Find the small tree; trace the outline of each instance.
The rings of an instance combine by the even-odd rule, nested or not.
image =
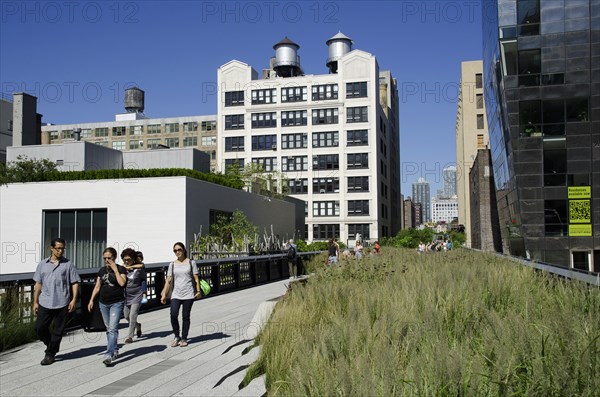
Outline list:
[[[20,156],[17,157],[17,161],[10,162],[5,165],[0,162],[0,185],[12,183],[35,182],[45,180],[45,177],[48,173],[57,171],[57,167],[55,163],[47,159],[30,159],[26,156]]]
[[[249,221],[242,211],[236,209],[231,216],[223,215],[218,215],[215,223],[210,226],[209,235],[216,238],[220,239],[222,243],[231,246],[234,241],[241,247],[244,237],[249,237],[253,238],[258,232],[258,228]]]

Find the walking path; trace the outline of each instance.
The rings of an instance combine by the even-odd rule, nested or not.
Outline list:
[[[112,368],[102,365],[103,353],[106,346],[106,333],[85,333],[81,329],[64,336],[56,362],[49,366],[41,366],[40,362],[44,355],[44,346],[40,341],[0,354],[0,396],[178,396],[262,396],[265,392],[264,377],[256,379],[246,388],[239,390],[238,386],[245,374],[247,366],[257,359],[260,348],[256,346],[246,354],[242,354],[245,348],[250,346],[260,327],[268,317],[278,298],[285,294],[288,281],[286,280],[196,301],[192,309],[189,339],[190,344],[186,347],[169,347],[173,337],[167,308],[141,314],[138,319],[142,324],[143,335],[131,344],[123,345],[126,323],[121,320],[119,357]]]

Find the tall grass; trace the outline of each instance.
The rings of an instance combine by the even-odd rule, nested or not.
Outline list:
[[[30,317],[24,318],[23,313],[26,306],[29,307],[29,303],[20,302],[17,287],[6,287],[0,295],[0,352],[19,346],[32,341],[36,340],[36,334],[33,321]]]
[[[258,341],[262,346],[261,356],[248,373],[255,374],[265,371],[268,395],[452,396],[600,396],[600,290],[577,282],[557,279],[495,256],[461,250],[451,252],[420,255],[412,251],[385,247],[382,255],[357,261],[351,260],[331,269],[323,269],[321,257],[308,267],[320,267],[305,286],[294,286],[278,305]]]

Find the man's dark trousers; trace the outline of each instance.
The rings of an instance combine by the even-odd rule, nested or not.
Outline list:
[[[39,305],[36,323],[36,331],[39,338],[47,347],[45,353],[54,356],[58,353],[60,346],[68,312],[68,306],[56,309],[49,309]],[[54,319],[52,333],[50,330],[50,324]]]

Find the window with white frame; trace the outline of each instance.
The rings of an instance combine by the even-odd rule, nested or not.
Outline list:
[[[362,216],[369,215],[369,200],[350,200],[346,203],[348,203],[348,216]]]
[[[336,178],[313,178],[313,194],[320,194],[335,193],[339,192],[339,178],[335,177]]]
[[[237,114],[233,115],[229,115],[225,116],[225,130],[245,129],[244,128],[244,114]]]
[[[277,127],[277,121],[275,112],[269,112],[267,113],[252,113],[251,118],[251,128],[268,128]]]
[[[225,92],[225,107],[238,106],[243,106],[244,104],[244,91],[228,91],[230,92]]]
[[[95,128],[95,137],[108,137],[109,131],[108,127],[102,127],[98,128]]]
[[[147,125],[147,133],[148,135],[155,134],[160,134],[161,132],[161,125],[159,124],[153,124],[151,125]]]
[[[366,240],[370,239],[370,224],[348,224],[348,238],[351,239],[355,239],[357,236],[357,234],[361,236],[361,239]]]
[[[325,132],[314,132],[312,135],[312,147],[337,147],[339,144],[339,131],[327,131]]]
[[[159,138],[156,138],[152,139],[148,139],[146,145],[147,149],[154,149],[158,148],[159,145],[161,145],[161,139]]]
[[[201,139],[201,145],[204,146],[216,146],[217,142],[217,137],[215,136],[202,136]]]
[[[276,89],[260,89],[256,90],[252,90],[252,104],[270,104],[276,102]]]
[[[273,150],[277,148],[277,135],[272,134],[270,135],[266,135],[252,136],[252,151]]]
[[[296,102],[307,101],[307,86],[302,86],[300,87],[287,87],[281,88],[281,102]]]
[[[306,178],[297,178],[295,179],[289,179],[288,181],[289,193],[292,194],[307,194],[308,192],[308,179]]]
[[[82,139],[87,139],[92,138],[92,129],[90,128],[84,128],[86,129],[81,129],[81,135],[80,135]]]
[[[364,146],[368,145],[368,130],[348,130],[347,133],[347,146]]]
[[[339,169],[339,154],[329,154],[327,155],[319,155],[313,156],[313,170],[322,170]]]
[[[282,172],[297,171],[308,171],[308,156],[291,156],[285,157],[285,155],[282,159]]]
[[[312,86],[312,101],[327,100],[338,99],[338,84],[326,84],[324,85],[316,85]]]
[[[183,124],[183,131],[184,133],[197,132],[198,130],[198,122],[186,122],[184,123]]]
[[[281,145],[282,149],[290,149],[303,148],[307,148],[307,133],[299,133],[295,134],[281,134]]]
[[[333,124],[337,124],[339,115],[337,108],[329,108],[327,109],[316,109],[312,110],[312,125]]]
[[[252,162],[256,164],[258,164],[262,167],[264,171],[269,172],[275,171],[277,166],[277,164],[276,157],[262,157],[258,158],[252,158]]]
[[[126,141],[112,141],[112,148],[116,150],[120,150],[122,151],[126,149]]]
[[[166,138],[165,141],[165,145],[169,147],[170,148],[175,148],[179,147],[179,138]]]
[[[352,82],[346,84],[346,98],[362,98],[367,97],[367,82]]]
[[[129,149],[131,150],[142,149],[143,147],[143,140],[137,140],[131,139],[133,140],[129,140]]]
[[[179,131],[179,123],[166,123],[165,126],[165,133],[178,133]]]
[[[313,201],[313,217],[337,216],[339,216],[339,200],[333,201]]]
[[[125,136],[126,134],[126,127],[124,126],[118,126],[116,127],[112,127],[112,136]]]
[[[194,136],[192,137],[184,137],[183,140],[183,146],[186,147],[193,147],[197,146],[198,142],[198,137]]]
[[[281,111],[281,127],[294,126],[307,126],[307,110],[298,110],[296,111]]]
[[[333,238],[338,238],[340,234],[340,224],[313,224],[313,240],[327,240]]]
[[[134,125],[129,127],[129,134],[132,135],[142,135],[143,133],[143,125]]]
[[[347,154],[347,168],[350,169],[361,169],[368,168],[368,153],[350,153],[352,154]]]
[[[369,192],[369,176],[354,176],[352,177],[348,177],[347,181],[348,185],[348,193],[359,192]]]
[[[362,107],[350,107],[346,109],[347,118],[346,123],[367,122],[368,120],[368,107],[364,106]]]

